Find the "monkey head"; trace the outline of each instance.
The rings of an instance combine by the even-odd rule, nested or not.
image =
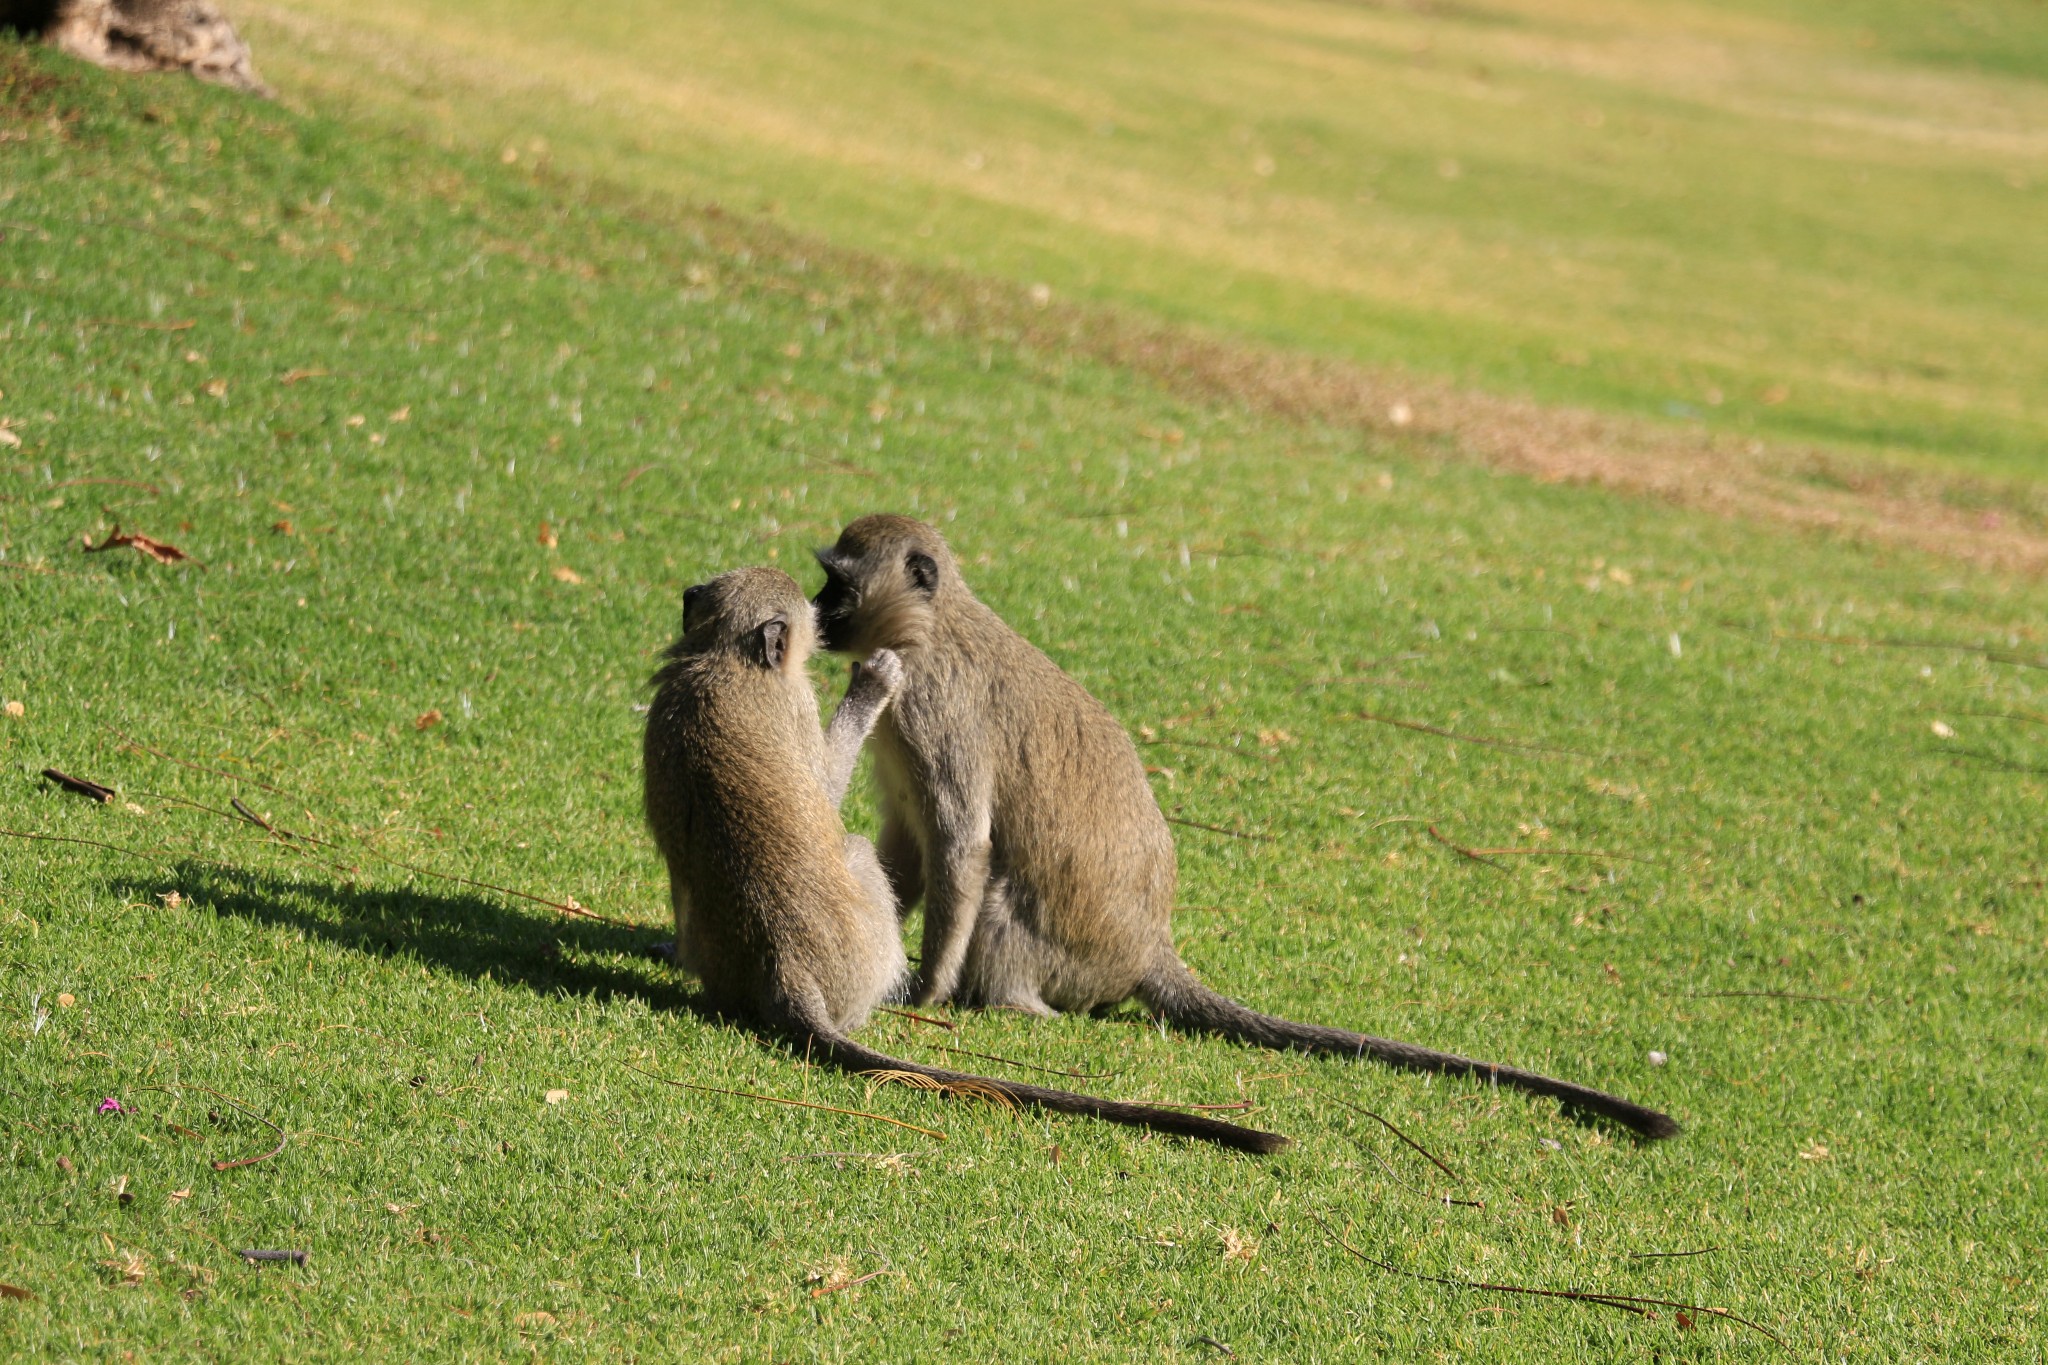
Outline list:
[[[799,677],[817,642],[813,613],[798,584],[779,568],[747,567],[729,571],[685,590],[683,636],[674,653],[680,656],[730,652],[756,665]]]
[[[942,535],[932,526],[908,517],[876,513],[848,523],[833,546],[815,552],[827,579],[813,601],[825,649],[864,657],[877,649],[907,650],[922,642],[930,627],[936,603],[953,594],[966,592],[954,558]]]

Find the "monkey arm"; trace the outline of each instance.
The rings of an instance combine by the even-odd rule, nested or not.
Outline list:
[[[892,650],[876,650],[866,662],[854,662],[848,687],[825,732],[825,771],[827,790],[835,809],[845,798],[863,743],[903,680],[902,663]]]

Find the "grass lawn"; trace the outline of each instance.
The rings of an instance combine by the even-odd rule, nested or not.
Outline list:
[[[772,215],[836,241],[1147,311],[1244,337],[1507,394],[1581,404],[1744,438],[1884,453],[1909,466],[2038,483],[2048,471],[2048,278],[2041,243],[2048,191],[2048,11],[2036,0],[1486,0],[1461,4],[1317,0],[1046,0],[982,7],[937,0],[621,0],[572,8],[551,0],[414,4],[401,0],[268,0],[243,6],[264,67],[286,90],[477,148]]]
[[[6,45],[0,59],[0,819],[0,1226],[0,1352],[10,1358],[1125,1359],[2031,1359],[2042,1350],[2048,835],[2048,592],[2041,584],[1436,461],[1427,449],[1177,399],[1133,374],[1019,343],[953,287],[647,193],[606,190],[173,81],[110,77]],[[1143,741],[1161,801],[1182,826],[1181,951],[1208,981],[1264,1008],[1462,1050],[1602,1085],[1678,1115],[1688,1133],[1648,1148],[1512,1093],[1158,1033],[1142,1021],[954,1015],[955,1032],[884,1016],[867,1039],[931,1063],[1075,1069],[1120,1098],[1256,1106],[1247,1118],[1299,1141],[1271,1160],[867,1085],[691,1009],[691,991],[643,955],[665,918],[665,884],[637,815],[638,702],[687,585],[729,565],[774,560],[814,583],[807,550],[876,508],[943,523],[984,597],[1100,695]],[[1354,1259],[1337,1235],[1404,1272],[1723,1306],[1772,1330],[1443,1287]],[[190,554],[172,565],[101,543],[117,523]],[[672,1088],[634,1070],[919,1125]],[[38,778],[50,766],[116,790],[96,804]],[[306,1249],[308,1265],[244,1265],[238,1248]],[[1385,1116],[1455,1172],[1434,1169],[1358,1109]]]

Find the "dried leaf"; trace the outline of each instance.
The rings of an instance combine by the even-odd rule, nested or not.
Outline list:
[[[539,1332],[551,1330],[557,1323],[555,1316],[543,1310],[538,1310],[517,1315],[515,1319],[515,1326],[522,1331]]]
[[[71,1008],[75,1003],[75,996],[67,991],[59,994],[56,998],[58,1005],[62,1008]]]
[[[100,545],[92,545],[89,534],[81,535],[81,547],[85,553],[98,553],[112,548],[131,547],[139,553],[160,563],[168,564],[189,560],[190,556],[180,548],[139,533],[124,534],[117,523]]]
[[[25,1301],[34,1299],[38,1297],[31,1291],[9,1283],[0,1283],[0,1296],[9,1299]]]
[[[548,1105],[559,1105],[569,1098],[569,1090],[562,1088],[556,1088],[545,1091],[544,1100]]]
[[[280,378],[280,383],[289,386],[308,379],[328,376],[330,372],[320,368],[295,368],[284,373]]]
[[[175,1205],[191,1197],[193,1192],[189,1187],[184,1189],[171,1192],[168,1197],[171,1204]]]
[[[0,426],[0,445],[17,448],[22,444],[19,436],[12,430],[5,426]]]
[[[22,718],[25,714],[25,707],[23,703],[17,700],[8,700],[4,706],[4,713],[11,718]]]
[[[228,390],[228,384],[226,380],[219,378],[215,378],[206,382],[203,386],[203,391],[209,395],[218,398],[224,398]]]
[[[1808,1144],[1800,1149],[1798,1156],[1803,1160],[1818,1162],[1828,1160],[1832,1154],[1826,1144],[1817,1140],[1810,1140]]]
[[[444,717],[438,709],[430,709],[416,718],[414,724],[416,731],[424,731],[440,723]]]
[[[1931,731],[1936,737],[1944,739],[1952,739],[1956,737],[1956,731],[1944,721],[1936,720],[1931,723]]]
[[[551,573],[555,579],[566,584],[579,585],[583,582],[582,576],[566,565],[557,564],[552,568]]]
[[[540,524],[537,536],[537,541],[543,548],[552,549],[556,548],[558,544],[558,538],[556,532],[549,522],[544,521]]]

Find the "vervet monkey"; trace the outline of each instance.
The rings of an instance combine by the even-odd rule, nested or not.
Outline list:
[[[900,657],[905,679],[871,736],[881,811],[880,857],[903,909],[924,900],[922,961],[913,999],[1047,1012],[1105,1008],[1135,995],[1154,1013],[1183,1028],[1209,1031],[1263,1046],[1372,1057],[1398,1067],[1467,1075],[1546,1095],[1658,1138],[1680,1131],[1672,1118],[1606,1093],[1533,1073],[1345,1030],[1300,1024],[1253,1011],[1201,985],[1175,953],[1169,924],[1177,877],[1174,846],[1133,742],[1099,702],[973,595],[939,531],[911,518],[873,514],[849,524],[832,547],[816,552],[827,579],[814,601],[826,648],[864,658],[889,650]]]
[[[795,581],[776,568],[733,570],[685,592],[684,632],[657,673],[644,744],[644,798],[648,824],[670,871],[679,964],[698,975],[709,1004],[796,1037],[814,1039],[848,1070],[904,1072],[1025,1103],[1203,1139],[1255,1153],[1277,1152],[1288,1139],[1194,1115],[928,1067],[870,1051],[848,1038],[878,1004],[899,997],[908,972],[893,895],[869,842],[845,831],[837,810],[863,736],[901,679],[901,664],[886,650],[871,651],[834,719],[834,742],[828,746],[804,665],[816,642],[812,608]]]

